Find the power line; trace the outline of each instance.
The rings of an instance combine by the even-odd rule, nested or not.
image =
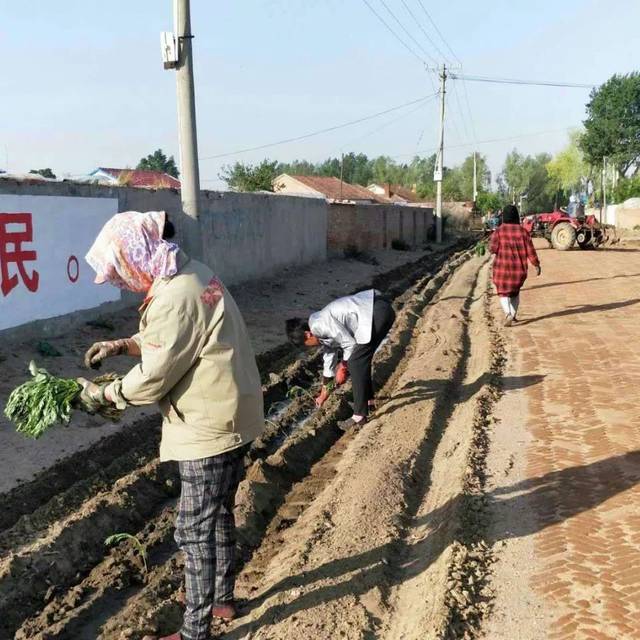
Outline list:
[[[451,149],[468,147],[472,147],[475,145],[495,143],[537,136],[570,131],[572,129],[576,126],[569,126],[560,129],[548,130],[513,136],[476,141],[475,143],[467,143],[445,146],[445,149]],[[433,153],[438,150],[435,148],[418,150],[413,153],[400,154],[389,157],[394,159],[397,158],[412,156],[418,153]]]
[[[360,136],[342,145],[342,148],[346,148],[376,133],[401,120],[415,113],[423,108],[428,102],[434,98],[436,94],[430,98],[419,104],[417,107],[390,120]]]
[[[406,0],[400,0],[409,14],[430,43],[434,46],[437,51],[442,57],[444,60],[446,57],[422,25],[406,2]]]
[[[389,25],[384,19],[371,5],[367,0],[363,0],[363,1],[369,9],[396,39],[415,57],[423,64],[426,64],[426,61],[409,46]]]
[[[422,46],[406,28],[400,21],[395,14],[389,7],[385,0],[380,0],[380,1],[387,11],[395,21],[405,33],[427,57],[431,59],[435,63],[438,61],[426,51]]]
[[[424,102],[434,97],[435,94],[422,97],[368,116],[337,125],[325,128],[312,132],[298,136],[239,150],[198,158],[201,160],[210,160],[237,155],[285,144],[313,137],[367,121],[386,114],[420,103]]]
[[[456,80],[480,82],[506,84],[544,86],[574,88],[593,88],[597,85],[591,84],[567,83],[562,82],[526,80],[483,76],[475,76],[451,73],[451,78]]]
[[[447,41],[442,34],[421,0],[418,1],[423,11],[442,40],[446,47],[447,47],[458,64],[462,65],[461,61],[451,48]]]

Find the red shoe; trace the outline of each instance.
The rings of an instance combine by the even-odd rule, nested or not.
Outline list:
[[[169,636],[160,637],[155,635],[145,635],[142,640],[182,640],[182,637],[179,631],[176,633]]]
[[[225,621],[230,621],[234,619],[237,615],[237,609],[233,603],[226,603],[224,604],[219,604],[214,606],[212,610],[212,615]]]

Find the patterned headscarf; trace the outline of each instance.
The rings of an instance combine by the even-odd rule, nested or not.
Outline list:
[[[108,282],[120,288],[136,292],[148,292],[155,279],[172,276],[177,272],[177,254],[180,248],[175,244],[162,239],[166,216],[165,212],[159,211],[142,213],[131,211],[117,214],[106,223],[85,258],[96,273],[95,282],[99,284]]]

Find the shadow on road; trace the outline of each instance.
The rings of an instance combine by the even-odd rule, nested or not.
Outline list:
[[[276,604],[267,608],[257,619],[243,623],[224,635],[231,640],[242,640],[250,632],[265,624],[283,620],[304,611],[343,597],[359,597],[374,587],[379,587],[384,591],[422,573],[433,563],[450,543],[455,514],[463,497],[459,495],[427,515],[413,520],[412,526],[427,525],[431,528],[428,546],[423,541],[413,544],[401,539],[362,553],[330,561],[314,569],[285,578],[260,596],[248,602],[244,614],[263,605],[269,598],[292,589],[301,589],[301,596],[289,603]],[[520,519],[508,529],[495,530],[486,542],[493,544],[501,540],[529,536],[590,510],[640,483],[640,451],[633,451],[592,463],[551,472],[541,476],[524,480],[508,487],[496,489],[488,494],[489,501],[518,514],[528,510],[533,517]],[[323,580],[338,580],[342,578],[341,582],[312,589],[315,582]]]
[[[567,285],[585,283],[589,283],[599,281],[606,281],[621,278],[631,278],[640,277],[640,274],[622,274],[614,276],[588,278],[584,279],[561,282],[555,282],[525,287],[522,291],[529,291],[546,288]]]
[[[597,305],[592,305],[588,304],[582,305],[577,305],[544,315],[519,321],[516,326],[522,326],[548,319],[602,311],[607,311],[627,307],[640,303],[640,298],[634,299]]]

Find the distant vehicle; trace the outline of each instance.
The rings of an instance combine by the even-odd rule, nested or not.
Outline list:
[[[564,251],[572,248],[577,243],[580,249],[594,249],[604,242],[605,238],[604,230],[594,215],[584,216],[584,207],[577,208],[578,217],[573,217],[561,209],[548,213],[543,213],[526,216],[522,222],[522,226],[529,232],[532,237],[544,237],[554,249]]]
[[[502,223],[502,216],[500,212],[496,212],[487,215],[484,222],[484,226],[486,231],[491,232],[498,228]]]

